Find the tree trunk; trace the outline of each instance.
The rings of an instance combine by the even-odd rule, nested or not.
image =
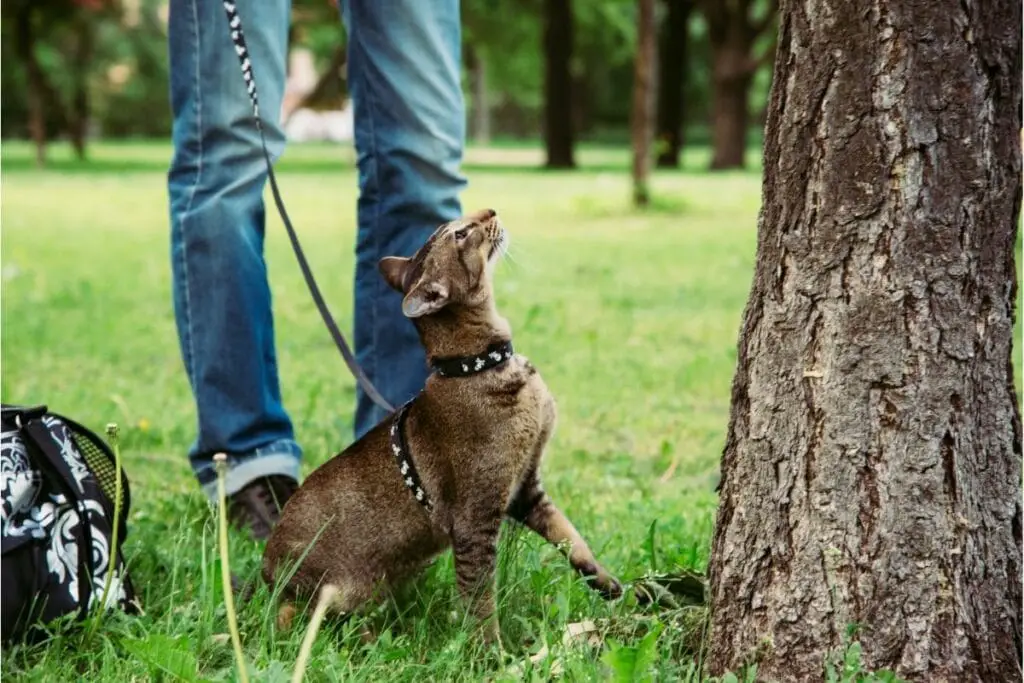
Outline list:
[[[32,5],[21,4],[15,17],[16,27],[16,50],[26,74],[27,101],[29,117],[28,128],[36,148],[36,164],[41,167],[45,165],[46,157],[46,130],[44,101],[46,97],[45,75],[35,56],[35,33],[32,20]]]
[[[465,52],[471,95],[470,137],[475,143],[484,145],[490,142],[490,110],[486,74],[486,64],[477,51],[472,45],[466,45]]]
[[[687,66],[689,17],[693,6],[692,0],[665,0],[667,11],[660,49],[659,66],[658,111],[658,144],[657,167],[662,168],[678,168],[680,155],[684,142],[684,99],[683,89]]]
[[[572,115],[572,81],[570,69],[573,35],[573,18],[570,0],[545,0],[544,9],[545,97],[545,137],[548,168],[571,168],[575,166],[573,151],[574,142]]]
[[[633,155],[632,173],[633,177],[633,202],[636,207],[646,207],[649,203],[649,176],[651,161],[651,145],[656,92],[657,62],[656,24],[654,9],[654,0],[637,0],[637,49],[635,61],[631,122]]]
[[[763,195],[755,276],[742,323],[727,442],[723,453],[721,495],[709,569],[712,606],[708,674],[717,675],[756,661],[758,680],[822,680],[826,656],[835,657],[849,626],[856,625],[865,670],[891,669],[907,681],[1009,681],[1021,678],[1021,419],[1012,374],[1012,334],[1017,287],[1014,254],[1021,199],[1021,4],[1011,0],[783,2],[765,146]]]
[[[69,126],[72,145],[79,160],[86,160],[86,140],[90,112],[88,86],[88,67],[92,62],[94,51],[94,28],[85,11],[80,10],[75,22],[76,44],[74,71],[74,81]]]
[[[713,147],[712,170],[741,168],[745,167],[746,137],[749,120],[748,98],[753,73],[750,67],[749,46],[742,37],[736,37],[714,50],[712,82],[712,137]]]

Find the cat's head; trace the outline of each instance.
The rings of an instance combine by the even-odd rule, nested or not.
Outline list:
[[[451,304],[482,305],[491,298],[493,266],[503,252],[506,245],[506,236],[496,212],[491,209],[483,209],[440,226],[412,258],[396,257],[384,257],[379,263],[380,272],[390,286],[404,295],[402,310],[407,317],[414,318],[432,314]]]

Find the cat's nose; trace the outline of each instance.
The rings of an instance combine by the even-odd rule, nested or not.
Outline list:
[[[482,221],[486,221],[494,218],[497,214],[495,210],[489,208],[480,210],[478,213],[478,220]]]

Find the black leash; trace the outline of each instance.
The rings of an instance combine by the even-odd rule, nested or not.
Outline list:
[[[241,21],[236,8],[236,2],[229,0],[223,0],[223,5],[226,12],[232,40],[241,66],[242,75],[251,101],[256,127],[259,133],[273,196],[279,213],[286,228],[294,251],[306,282],[316,305],[336,345],[353,375],[366,393],[376,404],[390,413],[395,409],[379,393],[358,364],[349,346],[330,313],[325,303],[303,252],[296,233],[292,225],[279,192],[260,117],[256,86],[252,71],[252,66],[243,32]]]

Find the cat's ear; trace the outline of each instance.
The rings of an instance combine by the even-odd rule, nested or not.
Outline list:
[[[437,281],[426,281],[420,280],[406,296],[403,301],[402,308],[403,314],[410,318],[415,318],[434,313],[444,307],[449,302],[447,286]]]
[[[379,262],[378,267],[380,272],[389,286],[399,292],[403,292],[402,285],[405,271],[409,261],[408,258],[392,256],[382,258]]]

